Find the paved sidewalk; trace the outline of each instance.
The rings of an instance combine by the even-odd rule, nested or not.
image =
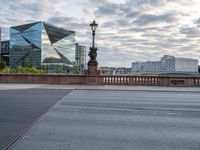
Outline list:
[[[130,91],[167,91],[174,92],[172,91],[189,92],[200,92],[200,87],[172,87],[154,86],[137,86],[119,85],[74,85],[56,84],[6,84],[0,83],[0,90],[4,90],[21,89],[66,89],[89,90],[118,90],[123,91],[121,90]]]
[[[16,89],[18,90],[0,90],[0,150],[4,149],[6,147],[15,140],[35,122],[54,105],[69,93],[72,91],[70,90],[64,90],[34,89],[20,89],[22,90]]]
[[[0,90],[14,90],[23,89],[27,89],[36,88],[42,86],[42,84],[23,84],[19,83],[21,84],[9,83],[0,83]]]

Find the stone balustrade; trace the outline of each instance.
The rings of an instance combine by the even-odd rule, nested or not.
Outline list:
[[[111,76],[107,75],[96,75],[92,76],[88,75],[78,75],[46,74],[39,75],[25,74],[0,74],[0,83],[29,83],[50,84],[83,84],[104,85],[138,85],[159,86],[181,86],[200,87],[200,76],[171,76],[161,76],[157,75],[151,76],[142,76],[126,75],[128,76],[122,75]]]

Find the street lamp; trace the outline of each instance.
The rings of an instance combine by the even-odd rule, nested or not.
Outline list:
[[[89,53],[90,59],[88,63],[98,64],[96,60],[97,54],[97,48],[95,46],[95,32],[97,28],[98,24],[97,25],[95,21],[93,21],[90,25],[92,32],[92,38],[93,36],[92,41],[92,47],[90,47],[90,52]]]
[[[92,48],[96,47],[95,46],[94,43],[95,45],[94,41],[95,43],[94,39],[95,41],[94,37],[95,39],[95,32],[97,28],[98,24],[97,25],[95,21],[93,21],[90,25],[92,31],[93,39],[92,44]]]
[[[88,56],[89,54],[90,59],[88,63],[88,74],[91,75],[95,75],[99,74],[97,67],[98,69],[98,63],[96,59],[97,55],[97,48],[95,46],[95,33],[98,26],[98,25],[94,20],[90,25],[92,32],[92,47],[90,47],[90,50]]]

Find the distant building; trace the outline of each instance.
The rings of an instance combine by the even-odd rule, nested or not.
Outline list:
[[[134,73],[149,72],[161,72],[162,68],[162,62],[158,61],[148,61],[146,62],[134,62],[132,63],[132,67],[131,72]]]
[[[179,61],[177,60],[182,60],[182,58],[176,58],[173,56],[168,55],[164,55],[159,62],[161,62],[161,68],[160,72],[174,72],[178,71],[176,67],[178,65],[175,63]],[[193,59],[192,60],[193,62]]]
[[[143,65],[143,69],[147,72],[158,72],[162,69],[161,66],[162,68],[161,62],[157,61],[158,62],[154,61],[146,61],[148,62],[144,62]]]
[[[85,69],[86,69],[86,47],[78,44],[79,43],[76,43],[76,47],[75,60],[76,58],[75,64],[77,71],[80,71],[80,74],[83,74]]]
[[[51,66],[73,66],[75,63],[75,32],[54,26],[44,22],[39,21],[41,22],[35,22],[33,23],[16,26],[10,28],[10,65],[11,67],[15,67],[22,64],[26,61],[28,60],[29,63],[37,68],[39,68],[43,65]]]
[[[142,62],[136,61],[138,62],[133,62],[132,65],[131,72],[142,72],[143,70],[143,62]]]
[[[175,62],[175,67],[176,71],[181,72],[198,72],[198,60],[186,58],[177,58]]]
[[[100,70],[101,74],[108,75],[126,75],[131,74],[131,68],[123,67],[100,67]]]
[[[9,65],[9,60],[10,46],[10,41],[8,40],[6,41],[1,41],[1,45],[0,43],[1,47],[1,59],[3,59],[6,63],[6,65]]]
[[[1,44],[0,45],[0,60],[1,62],[2,55]],[[0,44],[1,42],[1,27],[0,29]]]
[[[164,55],[161,59],[160,61],[156,61],[138,62],[133,62],[132,65],[132,73],[147,73],[151,72],[153,73],[157,73],[168,72],[166,73],[175,72],[186,72],[197,73],[198,71],[198,61],[197,59],[185,58],[177,57],[166,55]]]

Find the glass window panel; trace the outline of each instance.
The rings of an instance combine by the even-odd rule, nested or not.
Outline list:
[[[41,31],[37,31],[37,30],[33,32],[27,32],[22,34],[26,39],[30,41],[30,43],[31,43],[37,46],[37,47],[41,47]]]
[[[18,31],[23,32],[29,28],[33,26],[39,22],[35,22],[35,23],[26,24],[18,26],[12,27],[14,29]]]
[[[54,49],[52,46],[48,36],[45,30],[42,30],[42,58],[41,62],[44,63],[54,63],[53,60],[56,60],[56,63],[59,59],[60,61],[60,56],[58,54]]]
[[[30,32],[41,31],[42,27],[42,22],[37,22],[39,23],[35,24],[29,28],[24,31],[24,34],[26,32]]]
[[[57,42],[53,44],[54,49],[55,48],[64,56],[72,63],[76,62],[75,61],[75,35],[74,33]]]

